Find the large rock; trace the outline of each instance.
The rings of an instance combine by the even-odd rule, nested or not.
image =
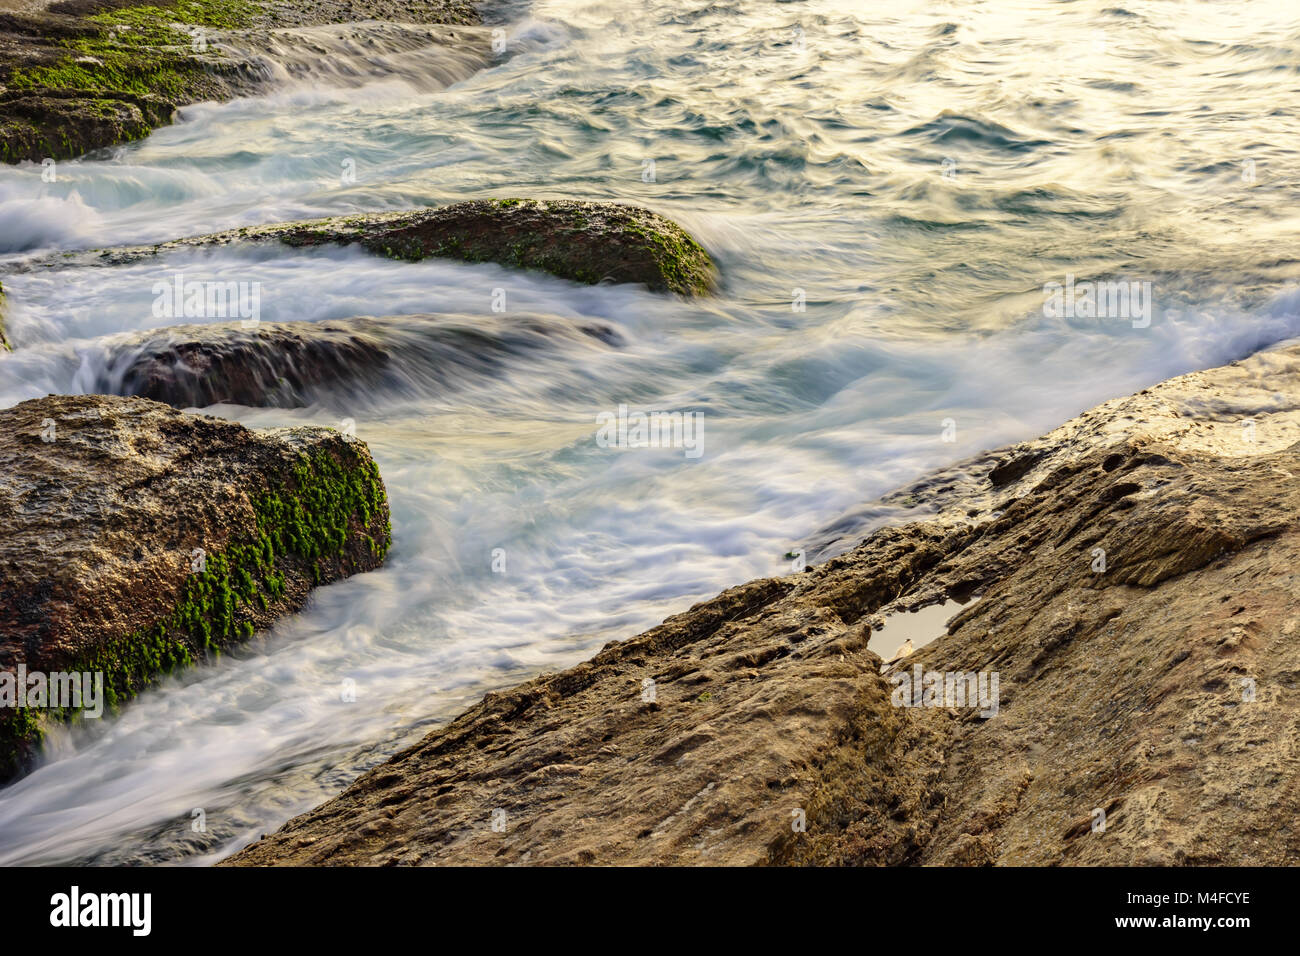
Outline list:
[[[251,90],[248,79],[222,75],[218,57],[195,53],[189,33],[172,27],[173,19],[209,27],[218,21],[234,26],[235,18],[217,13],[214,3],[201,2],[167,15],[154,5],[101,3],[90,0],[72,0],[38,12],[0,14],[0,158],[9,163],[72,158],[91,150],[140,138],[159,125],[170,123],[179,105],[207,99],[220,99]]]
[[[669,291],[684,295],[701,295],[713,290],[717,269],[701,245],[676,223],[649,210],[617,203],[568,200],[488,199],[409,211],[342,216],[309,221],[243,228],[151,246],[104,250],[98,254],[99,261],[109,264],[132,262],[177,249],[243,242],[277,241],[297,247],[353,243],[379,255],[411,261],[437,257],[539,270],[581,283],[640,283],[655,291]]]
[[[0,672],[102,672],[109,704],[126,700],[161,674],[247,637],[303,605],[311,588],[380,565],[391,541],[385,488],[365,445],[328,428],[302,428],[256,432],[229,421],[183,414],[161,404],[138,398],[52,396],[20,403],[0,415]],[[31,761],[47,712],[8,708],[0,710],[0,771],[10,776]]]
[[[24,160],[69,159],[99,147],[140,139],[157,127],[171,122],[176,110],[176,104],[157,96],[116,91],[104,93],[37,87],[27,90],[0,91],[0,158],[12,163]]]
[[[1022,449],[986,460],[981,471],[947,483],[950,497],[931,520],[878,530],[853,550],[808,571],[737,587],[632,640],[609,645],[589,662],[495,695],[360,778],[342,794],[232,857],[230,864],[1194,864],[1285,864],[1300,854],[1294,820],[1300,809],[1300,625],[1294,571],[1300,561],[1300,350],[1294,346],[1106,404]],[[886,675],[868,645],[873,628],[894,612],[975,594],[940,635]],[[894,678],[923,674],[999,676],[996,707],[980,709],[922,695],[916,703]]]

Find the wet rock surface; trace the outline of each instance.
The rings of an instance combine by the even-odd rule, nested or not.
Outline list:
[[[267,407],[300,407],[309,404],[313,396],[332,385],[343,383],[362,387],[379,383],[392,358],[389,349],[360,322],[342,323],[265,323],[254,329],[228,325],[175,327],[144,337],[140,344],[123,345],[117,358],[110,362],[99,390],[139,396],[182,408],[228,403]]]
[[[273,79],[249,54],[267,45],[266,36],[286,29],[362,21],[454,25],[478,24],[480,20],[469,0],[417,0],[408,4],[389,0],[341,0],[325,3],[305,3],[298,0],[242,0],[232,3],[209,0],[64,0],[43,8],[27,5],[0,11],[0,158],[9,163],[73,158],[92,150],[138,139],[172,121],[179,106],[207,100],[223,100],[267,90]]]
[[[573,322],[540,316],[513,315],[506,321],[492,321],[479,316],[416,315],[336,321],[261,323],[249,329],[238,323],[170,327],[115,342],[95,387],[97,392],[142,396],[183,409],[225,403],[262,407],[302,407],[318,402],[341,405],[382,389],[428,394],[489,379],[502,371],[507,357],[544,358],[548,350],[585,348],[618,344],[617,333],[608,325],[591,321]]]
[[[7,162],[70,158],[98,147],[140,139],[157,127],[172,122],[177,106],[174,102],[157,96],[116,91],[103,95],[92,95],[72,90],[39,87],[21,91],[8,90],[0,93],[0,137],[0,154]]]
[[[96,256],[102,264],[130,263],[173,250],[234,243],[276,241],[297,247],[355,244],[377,254],[413,262],[433,257],[497,264],[541,271],[588,285],[605,282],[643,284],[653,291],[706,295],[716,284],[716,268],[701,245],[675,222],[644,208],[616,203],[571,200],[487,199],[404,212],[364,214],[239,229],[149,246],[102,250]]]
[[[0,415],[0,670],[102,672],[109,703],[127,700],[159,675],[243,639],[303,605],[312,588],[380,565],[392,536],[384,486],[365,445],[326,427],[252,431],[234,422],[182,413],[150,400],[99,396],[52,396],[20,403]],[[0,709],[0,778],[22,771],[34,754],[47,712]]]
[[[233,856],[230,865],[309,864],[1284,864],[1300,853],[1300,730],[1296,723],[1300,646],[1296,568],[1300,556],[1300,348],[1294,345],[1106,403],[1029,445],[987,456],[980,471],[945,483],[947,503],[929,520],[876,530],[856,548],[802,573],[736,587],[631,640],[610,644],[590,661],[494,695],[362,777],[339,796]],[[940,636],[886,673],[866,644],[874,627],[895,611],[973,595]],[[999,675],[994,708],[972,706],[922,680],[914,698],[896,675]],[[988,476],[1008,456],[1019,475]],[[1243,413],[1255,424],[1244,441]]]

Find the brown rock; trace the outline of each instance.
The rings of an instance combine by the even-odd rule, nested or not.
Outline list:
[[[103,370],[94,387],[95,392],[136,395],[183,408],[229,403],[263,407],[302,407],[319,401],[345,405],[355,396],[387,387],[435,392],[498,374],[509,356],[524,360],[552,348],[591,347],[595,341],[609,346],[620,341],[615,330],[603,323],[514,314],[498,321],[480,316],[421,315],[308,322],[260,323],[249,329],[238,323],[177,326],[112,339]]]
[[[109,704],[129,698],[159,674],[238,641],[302,606],[313,586],[379,566],[391,541],[384,486],[365,446],[328,428],[302,428],[255,432],[233,422],[184,414],[145,399],[53,396],[24,402],[0,413],[0,672],[101,672]],[[5,777],[21,769],[33,754],[46,711],[0,708],[0,771]]]
[[[716,267],[701,245],[676,223],[647,209],[617,203],[568,200],[484,199],[408,211],[342,216],[302,222],[243,228],[151,246],[109,249],[98,252],[97,261],[107,265],[133,262],[176,249],[234,243],[276,241],[298,247],[357,244],[376,254],[413,261],[434,257],[498,264],[541,271],[582,283],[640,283],[655,291],[667,291],[685,295],[706,295],[716,284]]]
[[[231,865],[420,863],[781,864],[1292,864],[1300,853],[1300,728],[1295,719],[1300,668],[1294,568],[1300,564],[1300,348],[1180,379],[1095,409],[1039,441],[1035,466],[1003,484],[996,509],[978,477],[950,484],[950,504],[937,519],[878,531],[855,549],[805,573],[736,587],[631,640],[609,645],[587,663],[495,695],[361,778],[339,796],[226,861]],[[874,615],[941,599],[956,590],[978,592],[942,635],[907,659],[924,672],[999,674],[998,712],[987,719],[971,706],[896,706],[892,679],[865,646]],[[1256,408],[1257,440],[1241,442],[1242,408]],[[653,706],[642,701],[642,679],[653,680]]]

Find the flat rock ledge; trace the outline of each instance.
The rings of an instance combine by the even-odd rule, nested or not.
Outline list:
[[[380,565],[391,543],[387,492],[365,445],[329,428],[252,431],[234,422],[183,413],[147,399],[97,396],[51,396],[23,402],[0,414],[0,673],[102,672],[108,706],[127,700],[160,675],[238,642],[304,604],[312,588]],[[77,716],[65,708],[8,706],[0,708],[0,781],[27,770],[37,753],[45,721]]]
[[[244,242],[278,241],[291,246],[358,245],[373,253],[409,262],[436,257],[472,262],[492,262],[511,267],[536,270],[584,284],[638,283],[654,291],[693,296],[708,294],[716,285],[717,268],[699,242],[675,222],[644,208],[616,203],[573,200],[500,198],[467,201],[442,207],[385,213],[362,214],[244,228],[154,245],[101,250],[96,258],[103,264],[122,264],[181,249]]]
[[[1168,383],[1098,408],[1004,460],[985,490],[998,504],[877,530],[851,551],[806,571],[733,588],[571,669],[486,696],[480,704],[362,776],[340,795],[231,857],[228,865],[684,864],[1025,865],[1293,864],[1300,852],[1300,613],[1295,600],[1300,531],[1300,348],[1294,346]],[[965,601],[940,636],[887,673],[867,642],[882,618],[901,609],[953,598]],[[993,709],[945,696],[944,679],[978,675],[999,677]],[[914,698],[899,675],[921,678]]]
[[[68,159],[102,148],[140,139],[157,127],[171,123],[179,107],[201,101],[224,100],[265,91],[271,83],[256,64],[224,50],[219,40],[261,35],[282,28],[376,20],[423,24],[469,25],[481,22],[471,0],[237,0],[58,0],[41,9],[0,12],[0,160],[8,163]]]

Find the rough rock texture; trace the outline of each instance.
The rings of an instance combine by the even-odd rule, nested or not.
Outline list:
[[[609,645],[588,663],[485,698],[481,704],[357,780],[346,792],[230,858],[229,864],[611,863],[616,864],[1284,864],[1300,856],[1300,612],[1296,605],[1300,525],[1300,348],[1293,346],[1105,404],[1030,445],[994,455],[946,484],[948,505],[927,521],[878,530],[853,550],[803,573],[737,587],[631,640]],[[885,676],[866,642],[884,614],[975,594],[942,635]],[[999,674],[998,713],[986,719],[970,706],[904,706],[891,678],[918,666],[924,671]]]
[[[150,246],[103,250],[97,257],[106,264],[131,262],[176,249],[241,242],[278,241],[297,247],[353,243],[382,256],[413,261],[438,257],[540,270],[581,283],[622,282],[643,284],[654,291],[669,291],[685,295],[701,295],[710,292],[716,282],[716,268],[701,245],[676,223],[644,208],[615,203],[567,200],[489,199],[409,211],[346,216],[234,230]]]
[[[360,322],[265,323],[249,330],[237,325],[181,326],[146,335],[141,343],[123,345],[119,359],[110,361],[107,372],[119,392],[160,401],[176,407],[203,407],[222,402],[255,406],[292,407],[306,406],[318,391],[341,382],[361,386],[377,384],[392,358],[391,351]],[[109,391],[110,383],[105,381],[97,391]]]
[[[184,414],[145,399],[52,396],[19,404],[0,414],[0,670],[102,672],[110,703],[131,697],[160,673],[239,640],[303,605],[311,588],[381,564],[392,538],[383,483],[365,445],[326,427],[253,432],[234,422]],[[10,708],[0,711],[0,778],[23,769],[39,739],[42,713]]]
[[[383,388],[426,395],[477,382],[487,382],[499,375],[507,358],[544,360],[551,351],[572,356],[577,349],[616,345],[621,341],[616,331],[605,323],[520,314],[497,317],[419,314],[380,318],[359,317],[341,321],[262,323],[251,329],[237,323],[181,326],[114,338],[94,392],[142,396],[182,408],[228,403],[262,407],[301,407],[318,402],[346,405]]]
[[[97,147],[140,139],[157,127],[172,122],[177,104],[156,96],[115,91],[110,95],[84,94],[74,90],[38,88],[30,90],[4,90],[0,95],[0,157],[9,162],[72,158]]]
[[[476,24],[480,21],[470,0],[336,0],[321,3],[290,0],[62,0],[42,9],[0,10],[0,158],[7,162],[71,158],[97,148],[134,140],[171,121],[179,106],[206,100],[222,100],[267,88],[273,79],[241,50],[252,52],[265,45],[261,39],[284,28],[375,20],[430,24]]]

